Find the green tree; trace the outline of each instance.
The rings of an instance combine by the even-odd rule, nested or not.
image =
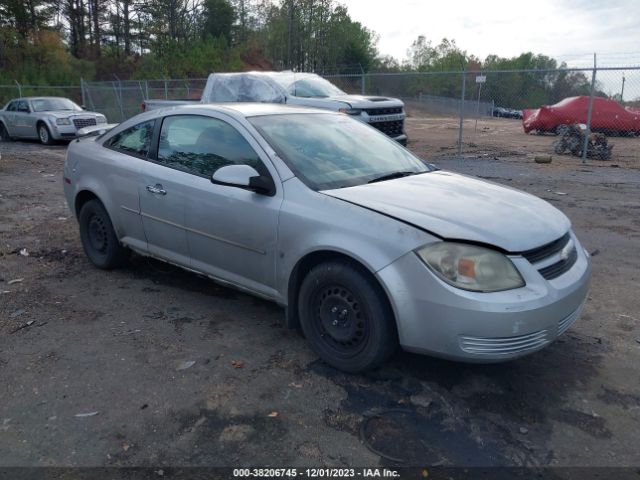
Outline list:
[[[55,8],[52,0],[0,0],[0,26],[8,26],[13,28],[24,38],[28,37],[30,33],[36,32],[46,26],[49,19],[53,16]]]
[[[224,37],[229,45],[231,43],[233,26],[236,19],[236,13],[232,4],[227,0],[204,0],[202,16],[204,17],[202,31],[203,36],[210,36],[214,38]]]

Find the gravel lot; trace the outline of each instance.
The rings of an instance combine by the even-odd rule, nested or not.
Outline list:
[[[613,169],[611,163],[590,161],[585,167],[571,157],[556,157],[551,165],[533,164],[530,151],[518,154],[498,146],[489,154],[478,151],[458,160],[433,151],[426,120],[412,118],[409,127],[412,148],[427,159],[435,157],[442,168],[482,177],[542,196],[568,214],[580,239],[593,256],[592,290],[582,318],[558,341],[540,353],[502,365],[464,365],[400,352],[380,370],[364,375],[344,375],[319,362],[298,333],[282,327],[283,312],[275,305],[220,286],[208,280],[152,260],[134,256],[129,267],[106,273],[90,266],[81,249],[77,226],[64,201],[60,179],[65,146],[45,147],[29,142],[0,143],[0,383],[0,465],[57,466],[265,466],[486,465],[639,466],[638,433],[640,429],[640,296],[638,292],[640,264],[640,170],[629,159]]]

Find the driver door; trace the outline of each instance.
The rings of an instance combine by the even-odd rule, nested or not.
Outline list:
[[[278,178],[268,159],[258,154],[259,147],[252,138],[242,133],[243,127],[233,120],[196,115],[177,115],[164,118],[161,130],[157,162],[190,175],[189,182],[184,182],[182,192],[185,208],[184,221],[192,267],[217,278],[271,297],[275,296],[275,266],[278,218],[282,197],[279,181],[275,181],[277,192],[273,197],[238,188],[213,184],[210,177],[221,166],[232,164],[247,164],[262,174],[270,175],[274,180]]]
[[[6,108],[3,115],[5,122],[5,126],[10,136],[18,136],[17,131],[15,125],[15,115],[17,107],[18,102],[19,101],[15,100],[10,102]]]
[[[13,126],[15,131],[15,135],[21,137],[33,137],[36,131],[31,131],[29,127],[29,122],[30,110],[27,100],[19,100],[17,104],[16,110],[14,114]]]

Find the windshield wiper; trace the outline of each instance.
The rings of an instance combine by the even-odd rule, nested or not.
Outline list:
[[[368,184],[389,180],[414,175],[419,173],[423,173],[425,172],[403,171],[397,171],[377,177],[367,182]]]

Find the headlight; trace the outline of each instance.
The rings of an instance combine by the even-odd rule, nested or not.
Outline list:
[[[468,244],[449,242],[440,242],[440,243],[428,245],[417,250],[417,254],[433,272],[446,282],[456,287],[467,290],[483,292],[494,292],[522,287],[526,284],[509,258],[498,252],[490,249]]]
[[[340,107],[339,112],[348,114],[349,115],[360,115],[362,111],[361,109],[345,108],[341,108]]]
[[[101,115],[100,116],[96,116],[96,120],[97,124],[107,123],[106,122],[106,117]]]
[[[71,123],[69,118],[57,118],[56,120],[56,124],[59,125],[70,125]]]

